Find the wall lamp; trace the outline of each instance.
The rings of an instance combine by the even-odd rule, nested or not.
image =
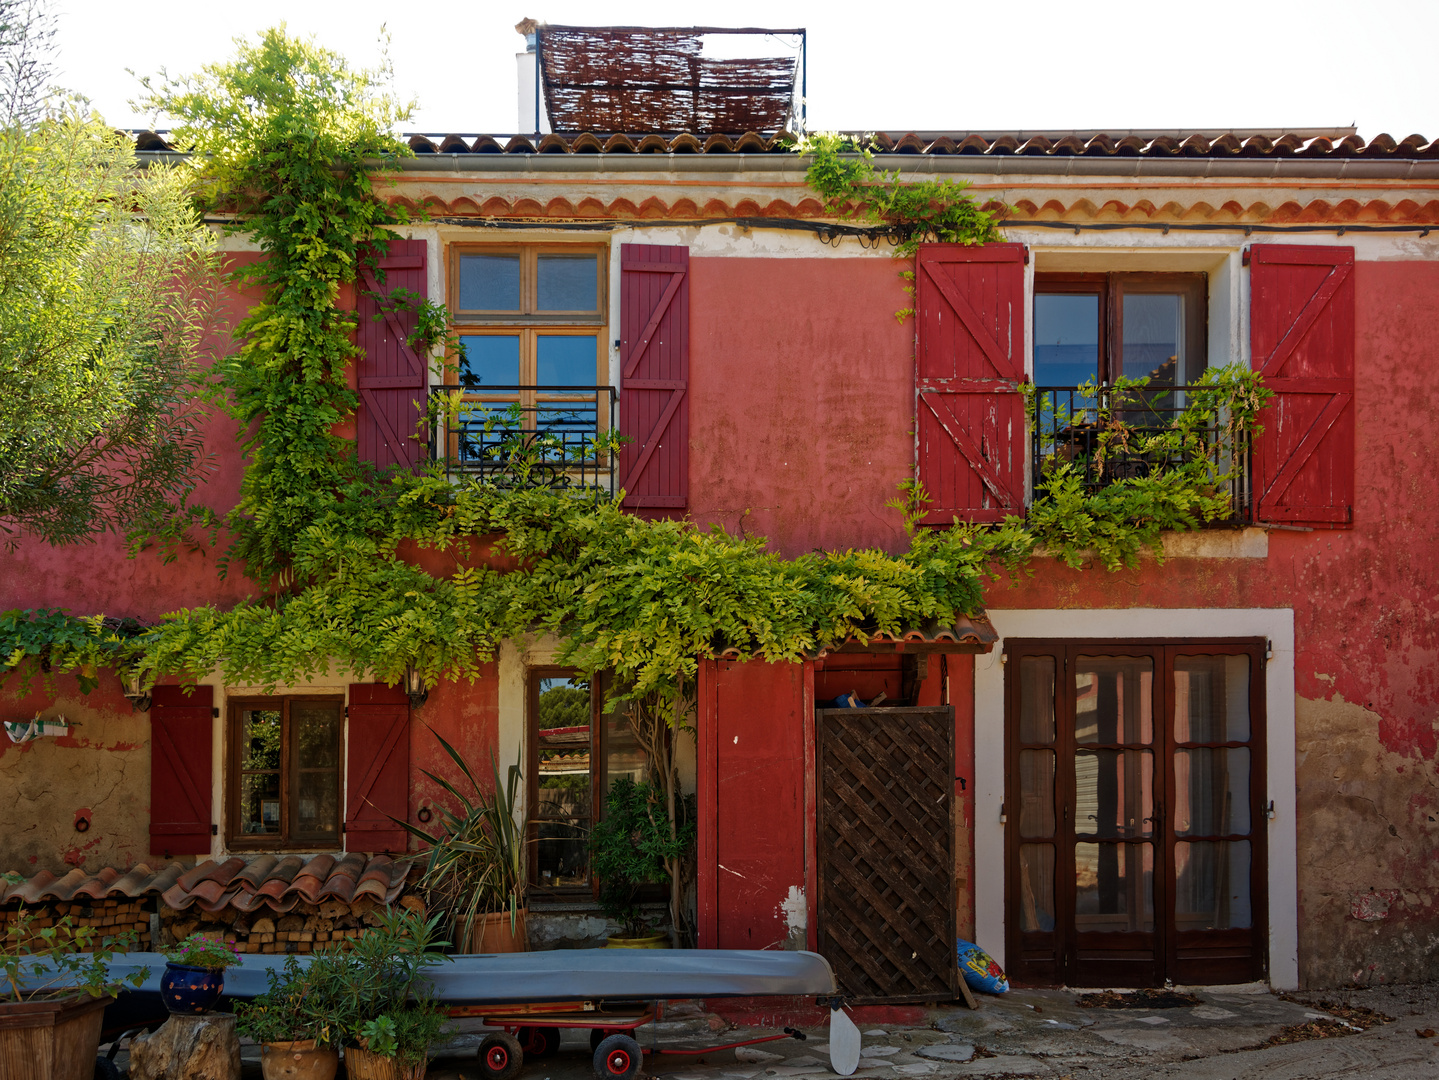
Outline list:
[[[120,673],[123,695],[137,712],[149,712],[152,702],[152,686],[142,685],[141,671],[137,668],[132,668]]]
[[[411,708],[417,708],[427,700],[428,691],[425,687],[420,673],[411,665],[407,665],[405,673],[405,682],[404,687],[410,703]]]

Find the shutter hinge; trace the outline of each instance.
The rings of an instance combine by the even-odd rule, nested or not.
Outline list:
[[[210,827],[210,832],[212,836],[218,835],[218,824],[212,823]]]
[[[1023,265],[1029,265],[1030,261],[1030,247],[1026,243],[1023,247]]]
[[[1242,266],[1247,267],[1251,265],[1251,247],[1245,246],[1242,251],[1241,260]]]
[[[218,707],[212,707],[212,718],[219,718],[220,714],[220,711]]]
[[[1007,823],[1007,816],[1005,802],[1001,801],[999,817],[999,821],[1002,825]]]

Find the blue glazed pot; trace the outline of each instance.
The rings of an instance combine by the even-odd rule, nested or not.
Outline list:
[[[173,1014],[195,1014],[207,1012],[214,1006],[223,991],[223,971],[168,962],[160,980],[162,997],[169,1012]]]

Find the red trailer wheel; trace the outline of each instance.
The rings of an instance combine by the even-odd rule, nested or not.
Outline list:
[[[630,1080],[640,1072],[642,1061],[642,1052],[638,1043],[627,1035],[615,1034],[602,1039],[595,1051],[593,1065],[596,1080]]]
[[[523,1051],[520,1043],[515,1037],[506,1033],[495,1033],[486,1037],[481,1043],[478,1054],[479,1065],[485,1080],[508,1080],[518,1072],[523,1063]]]
[[[537,1059],[549,1058],[558,1052],[560,1044],[560,1030],[555,1027],[523,1027],[518,1029],[516,1035],[526,1057]]]

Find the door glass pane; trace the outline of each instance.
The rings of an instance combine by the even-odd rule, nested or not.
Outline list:
[[[1153,845],[1146,843],[1077,843],[1075,847],[1076,929],[1081,932],[1152,931],[1154,927],[1153,898]]]
[[[1150,751],[1116,750],[1079,751],[1075,757],[1075,834],[1105,837],[1132,837],[1153,835],[1153,759]]]
[[[1055,756],[1053,751],[1028,749],[1019,751],[1020,794],[1019,827],[1021,835],[1028,837],[1050,837],[1054,835],[1054,794]]]
[[[1020,900],[1020,922],[1022,931],[1051,932],[1055,927],[1054,882],[1055,848],[1047,844],[1023,844],[1019,848]]]
[[[587,840],[591,806],[590,781],[592,740],[591,735],[590,685],[587,680],[559,677],[539,680],[537,750],[538,803],[536,808],[538,873],[542,885],[582,885],[588,882]]]
[[[1183,296],[1174,294],[1126,293],[1122,301],[1123,345],[1123,375],[1128,378],[1148,378],[1150,386],[1174,386],[1182,384],[1184,371],[1183,342]]]
[[[1250,783],[1250,752],[1248,748],[1179,749],[1175,753],[1175,831],[1177,835],[1241,835],[1250,833],[1249,787]]]
[[[1024,744],[1049,744],[1055,741],[1055,658],[1047,656],[1027,656],[1020,659],[1020,704],[1019,741]]]
[[[1076,665],[1075,684],[1075,739],[1081,744],[1149,744],[1152,740],[1153,660],[1148,657],[1120,657],[1080,656]]]
[[[1088,381],[1098,382],[1100,306],[1098,294],[1036,294],[1034,301],[1034,381],[1037,386],[1071,388]]]
[[[1250,928],[1252,924],[1250,890],[1251,856],[1250,841],[1181,841],[1175,844],[1175,917],[1177,930],[1231,929]]]
[[[515,386],[520,384],[520,337],[516,335],[462,335],[460,340],[464,350],[464,358],[460,367],[460,381],[463,388],[472,389],[487,386]]]
[[[294,746],[294,764],[299,769],[338,768],[342,704],[335,702],[308,702],[291,701],[290,709]]]
[[[538,310],[543,311],[594,311],[598,307],[597,292],[597,271],[598,261],[595,255],[562,255],[542,254],[537,257],[538,291]]]
[[[239,831],[245,835],[274,835],[280,833],[282,824],[281,804],[282,712],[278,709],[246,709],[241,712],[240,750]]]
[[[597,377],[597,340],[596,336],[548,335],[541,334],[537,342],[537,384],[544,386],[595,386]]]
[[[627,712],[619,711],[606,714],[605,779],[606,794],[616,779],[626,778],[639,782],[645,782],[648,776],[647,759],[630,725]]]
[[[313,702],[293,701],[289,704],[295,803],[292,812],[292,836],[308,839],[328,839],[338,836],[339,754],[343,705],[337,702]]]
[[[1250,659],[1246,654],[1220,656],[1182,656],[1175,659],[1175,739],[1182,743],[1227,742],[1246,742],[1250,736],[1249,695]]]
[[[467,311],[498,311],[517,312],[520,308],[520,257],[516,255],[464,255],[459,259],[459,307]]]

